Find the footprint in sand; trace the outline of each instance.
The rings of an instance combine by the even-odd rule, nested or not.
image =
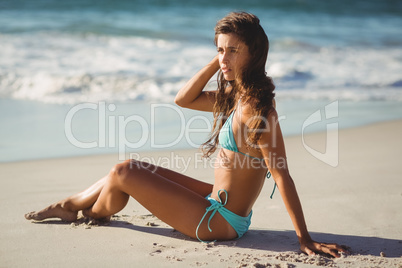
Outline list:
[[[162,253],[162,250],[158,249],[150,253],[151,257],[152,256]]]

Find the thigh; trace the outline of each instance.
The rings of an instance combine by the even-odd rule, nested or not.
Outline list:
[[[121,190],[130,195],[157,217],[180,232],[196,239],[196,230],[199,223],[206,212],[206,208],[210,206],[210,202],[197,192],[176,182],[177,180],[181,181],[182,179],[164,177],[162,174],[175,175],[165,170],[158,172],[153,172],[146,168],[133,166],[126,172],[123,186]],[[236,237],[233,229],[219,213],[216,213],[211,221],[210,226],[213,231],[209,232],[207,225],[210,213],[208,213],[201,225],[198,234],[201,239],[206,240],[223,240],[232,239]]]
[[[204,197],[211,193],[213,188],[212,184],[200,181],[175,171],[148,163],[135,160],[130,160],[130,166],[134,167],[134,165],[139,165],[143,168],[145,168],[154,173],[159,175],[192,191]]]

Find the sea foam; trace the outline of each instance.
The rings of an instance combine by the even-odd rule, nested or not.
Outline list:
[[[6,98],[34,100],[49,103],[65,103],[72,104],[81,102],[116,101],[154,101],[171,102],[177,92],[184,84],[194,74],[216,54],[215,49],[212,43],[200,43],[140,37],[85,35],[37,32],[16,35],[0,34],[0,56],[2,60],[0,64],[0,96]],[[277,97],[297,99],[301,97],[306,99],[385,100],[395,100],[402,101],[402,92],[401,79],[402,61],[399,48],[319,47],[290,40],[285,41],[273,41],[273,47],[266,67],[268,75],[272,76],[277,86]]]

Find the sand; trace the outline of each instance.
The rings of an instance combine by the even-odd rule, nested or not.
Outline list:
[[[340,267],[402,267],[402,164],[400,158],[402,146],[402,121],[393,121],[339,131],[339,164],[335,167],[326,164],[311,155],[303,146],[301,137],[291,137],[285,138],[290,169],[301,199],[309,229],[314,239],[342,244],[350,247],[351,254],[338,259],[321,256],[309,257],[299,251],[296,235],[278,192],[269,200],[274,182],[268,179],[255,206],[250,230],[241,240],[204,244],[180,234],[156,218],[132,199],[124,210],[114,216],[112,222],[105,226],[94,225],[82,219],[74,223],[65,223],[55,220],[35,223],[24,219],[24,213],[42,208],[58,200],[83,189],[108,172],[113,165],[118,162],[116,155],[104,155],[0,164],[0,216],[0,267],[108,267],[112,266],[123,267],[313,267],[317,266]],[[193,160],[187,169],[178,163],[170,167],[202,180],[212,182],[213,172],[212,168]],[[193,158],[196,150],[142,153],[141,157],[155,159]],[[309,147],[323,152],[325,148],[326,133],[316,133],[304,138]]]

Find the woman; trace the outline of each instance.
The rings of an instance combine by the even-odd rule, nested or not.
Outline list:
[[[215,31],[215,39],[218,55],[189,81],[177,94],[175,102],[182,107],[214,113],[214,130],[210,138],[203,146],[205,156],[209,156],[219,147],[218,160],[215,166],[215,182],[213,186],[167,169],[138,161],[130,160],[115,166],[109,174],[81,193],[71,196],[40,211],[28,213],[24,216],[30,220],[42,220],[54,217],[67,221],[76,221],[78,211],[82,210],[84,215],[97,219],[107,219],[124,208],[130,196],[134,198],[157,217],[182,233],[202,241],[238,239],[248,230],[252,213],[252,207],[262,188],[266,174],[272,174],[294,225],[302,251],[310,255],[320,251],[339,258],[339,252],[344,252],[343,248],[335,244],[318,243],[312,240],[307,230],[300,202],[293,182],[287,167],[285,149],[276,111],[273,91],[275,87],[270,78],[266,76],[265,67],[269,45],[267,37],[256,16],[246,13],[231,13],[216,24]],[[205,85],[218,70],[218,91],[203,91]]]

